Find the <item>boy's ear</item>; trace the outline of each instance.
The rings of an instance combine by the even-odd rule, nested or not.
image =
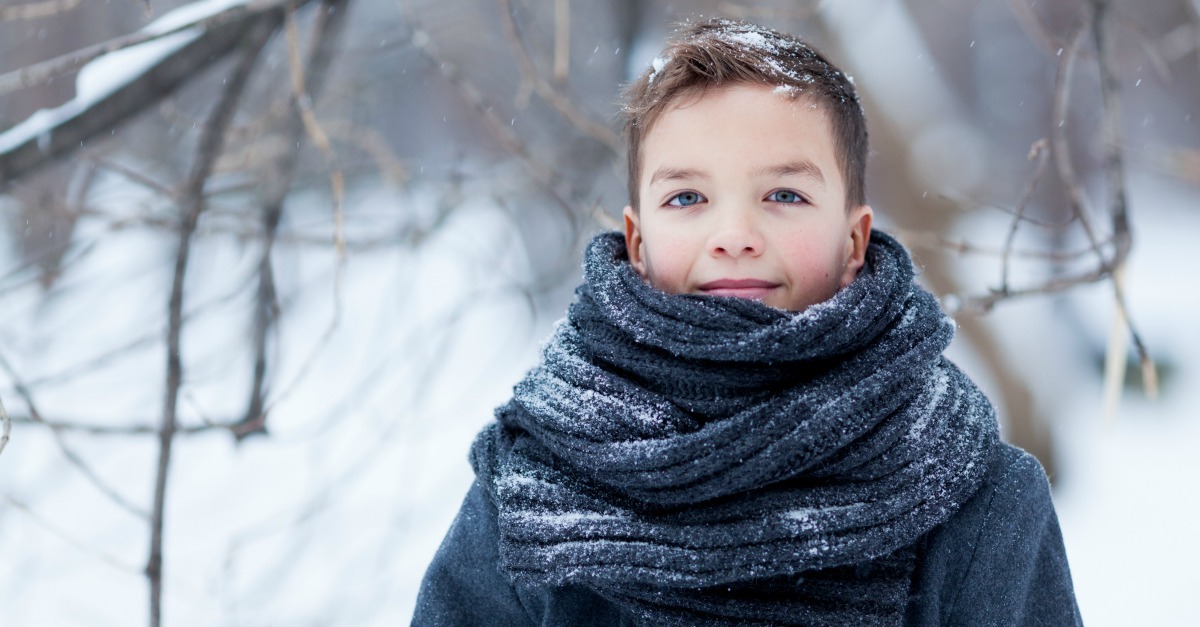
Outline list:
[[[623,212],[625,231],[625,242],[630,262],[640,275],[645,276],[645,261],[643,241],[640,231],[637,214],[633,210],[631,206],[625,206]]]
[[[873,214],[871,207],[867,205],[862,205],[852,210],[848,218],[849,231],[848,236],[848,246],[846,263],[840,286],[845,287],[852,282],[865,262],[865,255],[869,244]]]

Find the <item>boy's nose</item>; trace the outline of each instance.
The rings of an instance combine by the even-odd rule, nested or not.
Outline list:
[[[709,240],[709,252],[715,256],[726,255],[735,258],[744,255],[755,256],[762,253],[764,245],[763,238],[752,217],[742,210],[732,210],[725,213],[715,225]]]

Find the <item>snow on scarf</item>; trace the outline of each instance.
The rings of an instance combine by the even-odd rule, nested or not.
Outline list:
[[[900,243],[875,231],[860,276],[830,300],[796,314],[753,301],[700,295],[668,295],[647,285],[629,263],[620,233],[599,234],[589,245],[577,299],[544,348],[542,363],[527,374],[472,447],[472,464],[499,511],[501,566],[518,585],[585,585],[612,601],[640,622],[655,624],[789,623],[897,624],[902,620],[919,537],[949,518],[979,485],[998,432],[992,406],[967,377],[941,355],[955,331],[933,296],[916,285],[911,261]]]

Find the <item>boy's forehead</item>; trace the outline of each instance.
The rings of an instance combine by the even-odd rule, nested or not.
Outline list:
[[[692,89],[674,96],[661,108],[657,116],[650,120],[640,137],[642,148],[665,119],[670,119],[671,123],[679,124],[682,119],[689,123],[707,124],[709,120],[715,120],[727,117],[727,112],[705,107],[697,107],[701,102],[727,98],[734,92],[741,92],[743,101],[761,101],[784,105],[791,114],[791,122],[802,118],[805,123],[815,123],[823,128],[828,138],[833,139],[832,117],[827,107],[815,96],[801,92],[790,85],[769,85],[753,83],[738,83],[725,86]],[[786,132],[791,124],[779,124],[779,131]],[[737,117],[749,120],[751,116],[747,113]]]
[[[672,169],[687,169],[689,161],[702,161],[705,153],[690,148],[727,139],[751,139],[759,141],[754,161],[756,166],[776,169],[781,174],[802,174],[818,180],[838,175],[838,171],[822,172],[830,167],[826,161],[835,160],[833,127],[828,112],[815,97],[770,85],[738,84],[730,86],[697,90],[677,96],[668,103],[640,139],[641,144],[643,185],[653,183],[645,176],[676,178]],[[678,164],[661,164],[664,158],[686,161]],[[776,155],[791,155],[781,161]],[[665,167],[661,177],[657,171]]]

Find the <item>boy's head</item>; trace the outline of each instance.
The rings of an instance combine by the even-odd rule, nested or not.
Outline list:
[[[804,43],[792,37],[745,23],[716,20],[690,27],[671,40],[663,54],[626,92],[630,204],[625,210],[626,240],[631,262],[652,285],[670,293],[701,293],[758,299],[777,308],[798,311],[825,300],[855,277],[865,255],[872,214],[865,202],[864,180],[867,143],[865,120],[849,79]]]

